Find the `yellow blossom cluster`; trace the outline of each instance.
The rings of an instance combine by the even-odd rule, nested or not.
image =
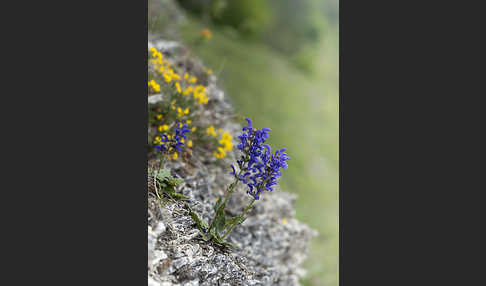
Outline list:
[[[196,99],[199,104],[207,104],[208,102],[208,98],[206,94],[206,89],[205,87],[201,85],[197,85],[193,93],[194,98]]]
[[[233,148],[232,137],[229,133],[230,132],[223,132],[221,138],[218,142],[221,146],[222,145],[224,150],[228,151],[232,151]]]
[[[224,158],[226,155],[226,151],[230,151],[233,149],[232,136],[228,133],[230,132],[224,132],[220,131],[222,132],[221,139],[217,142],[222,146],[217,147],[217,151],[213,152],[213,155],[217,158]]]
[[[214,126],[210,125],[212,126],[210,126],[207,128],[206,129],[206,134],[210,136],[215,137],[217,136],[217,134],[215,130]]]
[[[200,83],[196,77],[186,72],[179,74],[177,68],[173,69],[167,59],[156,48],[152,47],[149,53],[150,57],[149,62],[151,69],[158,75],[158,79],[148,81],[151,92],[158,93],[163,87],[165,92],[167,86],[169,93],[169,104],[167,113],[161,114],[162,108],[157,110],[155,116],[156,119],[154,127],[160,135],[154,137],[153,145],[164,145],[166,149],[158,147],[158,149],[167,150],[170,155],[168,160],[175,160],[181,157],[181,153],[174,150],[170,147],[169,142],[162,142],[164,134],[168,136],[170,142],[174,137],[174,121],[179,122],[181,126],[185,122],[193,134],[198,129],[191,124],[195,117],[193,115],[197,115],[197,105],[207,104],[209,100],[206,87]],[[212,154],[217,158],[223,158],[227,156],[227,151],[231,151],[233,147],[232,138],[230,134],[220,129],[216,130],[214,126],[209,126],[205,131],[207,135],[214,138],[213,148],[218,150]],[[184,143],[184,139],[178,138],[187,147],[192,148],[194,143],[188,137]],[[204,73],[208,75],[212,74],[212,70],[205,68]]]
[[[150,60],[156,71],[161,74],[164,80],[168,84],[174,81],[174,86],[178,94],[187,95],[192,94],[194,98],[198,104],[207,104],[209,100],[206,92],[206,88],[202,85],[192,85],[197,83],[197,78],[186,73],[182,77],[173,70],[170,65],[163,57],[162,53],[155,48],[151,46],[150,50],[152,58]],[[149,81],[149,86],[152,86],[152,88],[158,92],[160,91],[160,85],[153,81],[153,86]]]
[[[150,47],[150,51],[152,55],[152,59],[150,61],[153,65],[158,73],[162,74],[163,77],[166,83],[170,83],[172,81],[176,81],[180,80],[180,76],[176,73],[174,71],[170,66],[168,62],[164,59],[162,53],[158,51],[155,47]]]
[[[148,83],[148,86],[152,88],[154,92],[160,92],[160,85],[156,82],[154,80],[150,80]]]
[[[226,153],[222,147],[218,147],[217,150],[218,151],[213,152],[213,154],[216,158],[220,159],[226,157]]]
[[[187,108],[183,110],[179,107],[177,109],[178,116],[177,114],[178,117],[183,117],[183,116],[188,114],[189,112],[189,108]]]
[[[193,84],[197,82],[197,78],[193,76],[191,76],[187,73],[185,73],[184,76],[184,80],[185,80],[189,83]]]
[[[158,129],[160,131],[158,132],[163,132],[168,130],[169,128],[170,127],[166,124],[162,125],[160,125]]]
[[[212,125],[207,128],[206,129],[206,134],[212,137],[217,137],[219,132],[220,135],[221,133],[221,139],[217,142],[221,145],[217,147],[217,151],[213,152],[213,155],[217,158],[224,158],[226,155],[226,151],[232,151],[233,147],[232,137],[229,132],[224,131],[221,129],[218,129],[217,133],[216,131],[213,125]]]

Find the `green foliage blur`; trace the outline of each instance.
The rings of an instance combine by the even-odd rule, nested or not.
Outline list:
[[[211,19],[212,23],[222,26],[229,26],[237,30],[243,35],[249,38],[256,38],[264,32],[266,28],[272,20],[272,11],[267,0],[178,0],[181,6],[199,17]]]
[[[196,0],[177,0],[181,5],[194,15],[215,25],[234,28],[242,36],[249,40],[262,42],[284,55],[300,69],[305,72],[312,72],[312,63],[316,56],[310,51],[316,47],[325,31],[327,23],[322,17],[324,6],[317,0]]]
[[[211,15],[215,23],[221,25],[227,25],[235,28],[238,30],[244,35],[248,37],[255,37],[261,34],[272,20],[272,11],[266,1],[258,0],[213,0],[211,6]]]

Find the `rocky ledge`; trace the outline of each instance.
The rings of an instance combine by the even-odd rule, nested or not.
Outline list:
[[[229,156],[216,164],[195,150],[189,163],[182,161],[170,161],[168,166],[174,174],[184,179],[184,183],[177,186],[177,191],[188,198],[183,200],[166,199],[162,204],[150,192],[150,177],[149,181],[148,214],[148,286],[171,285],[292,285],[300,285],[298,280],[306,274],[301,265],[307,255],[312,237],[317,233],[296,219],[293,204],[297,196],[277,189],[267,193],[257,202],[244,223],[236,227],[226,240],[237,245],[238,249],[224,247],[215,243],[204,241],[184,205],[187,204],[205,220],[209,222],[214,215],[213,206],[217,199],[223,195],[226,188],[232,181],[232,176],[228,174],[235,157]],[[215,77],[211,76],[206,79],[209,101],[206,119],[220,124],[234,136],[240,133],[241,127],[230,120],[233,115],[231,105],[221,89],[217,87]],[[184,49],[177,44],[159,40],[148,44],[175,56],[174,60],[182,67],[189,66],[194,74],[205,68],[197,60],[185,56]],[[237,215],[248,203],[249,199],[244,185],[238,185],[227,207],[228,215]],[[164,95],[149,96],[149,104],[156,104]]]

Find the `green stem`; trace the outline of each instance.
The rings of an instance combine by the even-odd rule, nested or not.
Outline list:
[[[221,204],[219,208],[224,208],[227,202],[231,196],[234,191],[234,189],[238,182],[239,182],[240,176],[243,170],[240,170],[240,171],[237,176],[235,181],[230,185],[226,194],[225,195],[223,203]],[[211,230],[214,224],[215,217],[216,219],[216,213],[215,216],[212,221],[209,228],[208,232]],[[215,211],[218,212],[218,210]]]
[[[242,218],[244,218],[248,212],[251,208],[256,199],[252,198],[251,202],[249,204],[245,209],[241,215],[238,215]],[[236,225],[238,221],[235,221],[224,235],[222,238],[223,239],[225,239],[231,232]]]
[[[234,191],[234,189],[239,181],[242,171],[241,169],[237,176],[235,181],[230,185],[228,191],[225,196],[223,203],[225,205],[231,196]]]
[[[166,154],[162,153],[161,154],[159,161],[159,169],[162,169],[163,164],[165,163],[166,159],[169,155],[169,151],[168,151],[170,149],[167,149],[167,151],[165,153]]]

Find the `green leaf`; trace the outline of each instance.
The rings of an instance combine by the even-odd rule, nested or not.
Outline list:
[[[170,170],[165,168],[161,169],[156,173],[157,180],[158,179],[162,182],[171,177]]]
[[[184,179],[180,178],[169,177],[168,182],[171,186],[176,186],[181,183],[184,182]]]
[[[207,222],[204,220],[200,220],[201,224],[201,227],[206,230],[210,229],[209,228],[209,226],[208,222]]]
[[[224,212],[220,211],[222,212],[217,212],[214,222],[214,227],[215,227],[217,232],[219,233],[223,231],[225,229],[226,223],[226,217],[224,213]]]
[[[185,196],[176,192],[174,187],[181,183],[185,180],[181,178],[174,178],[171,174],[169,169],[163,168],[155,172],[154,175],[157,178],[158,184],[160,187],[161,191],[172,197],[174,199],[185,199],[189,198]]]
[[[203,229],[206,230],[210,227],[209,226],[208,223],[204,220],[200,218],[199,217],[187,204],[187,207],[189,210],[190,215],[193,220],[202,233],[203,233]]]
[[[172,198],[177,199],[187,199],[188,197],[184,195],[178,193],[174,191],[170,191],[172,192],[167,192]]]
[[[238,224],[240,224],[245,220],[239,215],[236,216],[228,219],[227,218],[225,228],[233,224],[233,223]]]
[[[217,212],[219,207],[220,207],[222,200],[222,199],[218,197],[215,203],[214,207],[214,211]]]
[[[215,228],[211,228],[209,232],[209,235],[214,239],[217,241],[219,241],[219,236],[216,232]]]

